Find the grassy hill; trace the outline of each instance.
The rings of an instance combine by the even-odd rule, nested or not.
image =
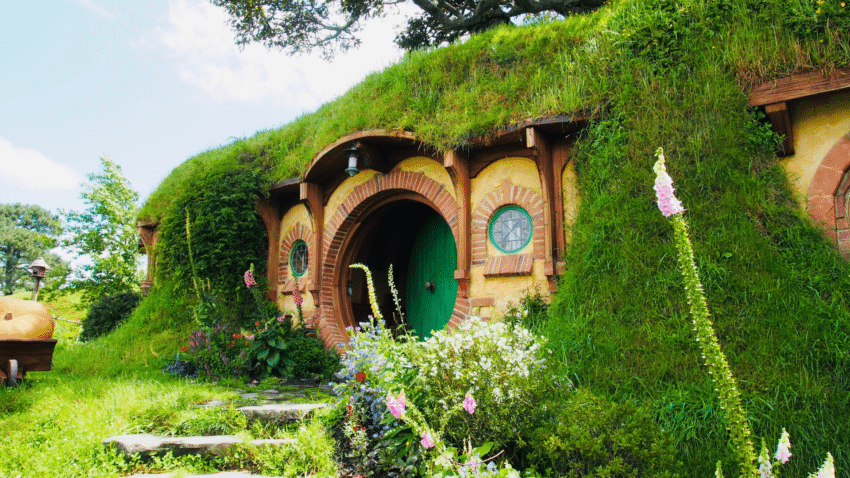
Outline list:
[[[376,128],[407,129],[440,148],[459,147],[524,119],[556,114],[589,115],[592,119],[579,140],[575,158],[582,200],[566,254],[568,268],[555,295],[547,333],[559,360],[561,374],[615,401],[634,399],[650,407],[657,422],[674,437],[680,456],[699,476],[711,476],[716,459],[728,460],[725,426],[691,333],[686,299],[671,240],[672,229],[655,208],[652,187],[653,151],[663,145],[668,157],[668,168],[687,211],[697,260],[720,340],[738,378],[755,435],[774,443],[784,426],[791,433],[796,459],[790,463],[792,477],[816,469],[826,450],[834,453],[839,469],[850,469],[850,438],[845,431],[850,415],[850,268],[799,211],[773,152],[777,142],[760,113],[746,108],[747,93],[754,84],[796,72],[850,66],[850,10],[838,2],[800,0],[616,1],[594,14],[520,27],[503,27],[438,50],[411,53],[397,64],[371,76],[337,100],[284,126],[199,154],[174,170],[146,202],[140,218],[163,222],[164,254],[159,287],[129,322],[163,334],[186,323],[185,298],[178,293],[190,286],[187,260],[175,245],[186,242],[183,206],[202,199],[211,211],[234,190],[208,193],[214,177],[243,178],[241,192],[296,176],[322,147],[351,132]],[[212,248],[214,238],[199,224],[191,242],[200,262],[220,265],[239,245]],[[125,332],[118,331],[141,354],[150,335]],[[256,220],[232,237],[257,238],[264,232]],[[242,271],[232,268],[204,276],[216,282],[223,276],[238,278]],[[252,203],[231,206],[251,213]],[[166,342],[156,340],[150,347],[163,348]],[[251,252],[259,265],[265,255]]]

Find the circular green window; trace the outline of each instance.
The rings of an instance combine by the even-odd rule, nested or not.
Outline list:
[[[301,277],[306,273],[308,266],[308,248],[306,242],[302,240],[298,240],[293,245],[290,254],[290,267],[293,274],[297,277]]]
[[[489,236],[492,243],[501,251],[505,253],[514,253],[524,248],[530,241],[532,234],[532,221],[530,216],[523,208],[516,206],[509,206],[501,208],[497,211],[491,220],[489,228]]]

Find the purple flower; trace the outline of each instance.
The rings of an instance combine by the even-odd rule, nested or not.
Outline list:
[[[426,432],[423,432],[421,438],[421,442],[422,446],[426,449],[429,449],[435,446],[435,443],[430,433]]]
[[[790,452],[790,438],[788,433],[783,427],[783,432],[780,439],[778,443],[777,450],[775,456],[777,460],[784,464],[789,460],[792,455]]]
[[[674,196],[674,189],[672,185],[672,179],[666,171],[663,149],[659,147],[656,153],[658,159],[653,168],[656,174],[656,179],[654,187],[657,198],[658,206],[664,216],[667,217],[685,211],[680,201]]]
[[[392,414],[395,418],[400,418],[405,412],[405,399],[404,390],[402,390],[396,398],[393,398],[389,391],[386,398],[387,406],[390,410]]]
[[[475,400],[468,391],[463,401],[463,408],[470,414],[474,414],[475,409],[477,405]]]

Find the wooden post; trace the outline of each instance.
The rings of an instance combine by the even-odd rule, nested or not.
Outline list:
[[[552,149],[547,139],[535,127],[528,127],[526,131],[526,146],[535,150],[542,189],[542,194],[544,214],[544,232],[545,256],[544,273],[550,280],[550,290],[554,287],[554,278],[556,270],[553,254],[555,247],[555,241],[558,222],[555,217],[556,205],[558,196],[555,191],[555,185]]]
[[[469,158],[454,150],[449,150],[444,154],[443,164],[451,176],[454,185],[458,208],[457,219],[458,240],[457,245],[457,268],[454,278],[458,281],[462,299],[468,297],[471,275],[470,271],[471,267],[471,184],[469,172]]]
[[[324,204],[323,199],[324,191],[320,185],[312,183],[302,182],[300,185],[300,200],[305,202],[308,210],[313,220],[313,244],[309,244],[309,249],[310,289],[315,304],[320,304],[320,296],[322,277],[322,272],[324,255],[323,246]]]

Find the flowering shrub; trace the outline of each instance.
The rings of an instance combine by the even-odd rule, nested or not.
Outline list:
[[[415,383],[420,395],[430,398],[419,407],[428,422],[438,423],[444,420],[448,408],[464,400],[464,407],[474,410],[476,406],[482,411],[446,426],[446,439],[460,444],[466,436],[472,436],[477,440],[492,442],[497,448],[511,441],[521,441],[523,434],[529,430],[537,413],[536,408],[548,389],[548,381],[545,376],[546,365],[543,353],[544,339],[533,335],[524,328],[497,321],[484,321],[476,317],[472,317],[460,324],[457,330],[443,330],[424,340],[410,359],[419,370]]]
[[[201,327],[190,335],[189,345],[186,349],[187,361],[191,363],[191,367],[196,371],[199,378],[206,378],[214,381],[229,380],[241,380],[247,376],[249,365],[246,342],[238,332],[231,332],[227,325],[219,323],[211,328]]]

